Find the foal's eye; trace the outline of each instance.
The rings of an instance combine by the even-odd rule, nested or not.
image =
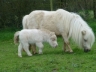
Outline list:
[[[55,41],[54,37],[52,40],[53,41]]]

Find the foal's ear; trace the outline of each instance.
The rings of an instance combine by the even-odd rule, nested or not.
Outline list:
[[[55,34],[55,32],[50,32],[50,34],[51,36]]]
[[[82,35],[85,35],[86,33],[86,31],[84,29],[82,32]]]

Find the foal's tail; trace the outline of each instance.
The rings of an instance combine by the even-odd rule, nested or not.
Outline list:
[[[14,44],[17,44],[19,41],[19,32],[21,31],[17,31],[16,33],[15,31],[14,38]]]

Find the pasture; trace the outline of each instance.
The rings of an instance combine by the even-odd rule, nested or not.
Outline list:
[[[44,44],[43,54],[41,55],[37,54],[32,56],[33,57],[28,57],[26,53],[24,52],[22,53],[23,57],[21,58],[18,57],[17,52],[17,47],[19,46],[15,45],[14,46],[13,40],[13,36],[15,32],[16,31],[6,30],[1,30],[0,33],[0,72],[96,72],[96,63],[95,65],[96,61],[96,41],[94,44],[91,51],[87,53],[84,53],[83,50],[78,48],[74,42],[71,42],[71,46],[74,52],[75,53],[71,53],[73,54],[63,52],[62,47],[63,49],[63,41],[61,37],[58,37],[58,47],[56,48],[52,48],[49,44],[45,43]],[[96,37],[96,20],[89,20],[88,22],[91,27],[92,27]],[[38,51],[38,48],[37,49]]]

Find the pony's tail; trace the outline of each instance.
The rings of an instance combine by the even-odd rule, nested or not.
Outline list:
[[[17,44],[19,41],[19,32],[21,31],[17,31],[16,33],[15,31],[14,38],[14,44]]]
[[[27,19],[29,15],[25,15],[23,18],[22,22],[23,28],[24,29],[28,29],[27,24]]]

